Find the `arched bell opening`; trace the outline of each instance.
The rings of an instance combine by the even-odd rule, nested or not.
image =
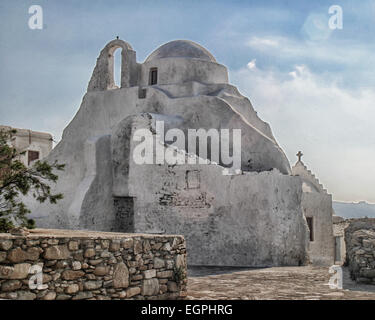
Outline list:
[[[88,91],[96,91],[109,90],[121,88],[125,88],[137,85],[138,77],[138,65],[136,61],[136,53],[128,43],[122,40],[116,39],[107,44],[105,48],[101,52],[99,57],[88,87]]]
[[[124,49],[119,46],[115,46],[111,48],[110,49],[108,53],[108,66],[109,84],[108,89],[117,89],[122,87],[121,79],[122,79],[123,50]]]

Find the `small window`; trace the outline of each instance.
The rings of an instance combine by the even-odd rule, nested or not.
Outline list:
[[[192,171],[186,171],[186,177],[187,189],[196,189],[200,188],[200,175],[199,171],[195,170],[190,170]]]
[[[313,221],[313,217],[306,217],[306,220],[309,228],[310,236],[310,241],[314,241],[314,236]]]
[[[149,85],[153,85],[157,84],[157,68],[152,68],[150,69],[149,80]]]
[[[145,99],[146,97],[147,92],[146,89],[139,87],[138,92],[138,98],[141,99]]]
[[[28,150],[28,163],[29,165],[32,161],[40,159],[39,158],[39,153],[38,151],[34,151]]]

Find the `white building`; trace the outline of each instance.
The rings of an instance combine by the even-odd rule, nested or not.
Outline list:
[[[52,185],[52,192],[64,193],[64,198],[55,205],[39,204],[30,207],[38,226],[44,227],[146,233],[182,234],[186,238],[188,250],[188,262],[192,265],[252,266],[300,265],[307,262],[308,228],[301,206],[302,192],[301,178],[293,176],[289,162],[272,133],[270,126],[259,118],[250,101],[228,82],[228,73],[225,66],[217,62],[211,53],[201,46],[191,41],[181,40],[172,41],[159,47],[140,63],[136,61],[136,53],[127,42],[117,39],[107,44],[100,54],[86,93],[77,114],[63,132],[62,139],[49,155],[47,160],[67,164],[64,172],[60,173],[57,185]],[[223,174],[226,165],[223,161],[211,162],[211,153],[205,156],[207,164],[170,165],[166,164],[139,164],[134,161],[134,131],[144,128],[152,137],[155,146],[162,141],[155,131],[155,122],[163,119],[166,130],[177,128],[186,133],[189,129],[218,130],[241,130],[241,161],[235,173]],[[114,80],[114,53],[117,49],[122,52],[121,83],[116,87]],[[161,147],[166,150],[171,147],[166,138]],[[232,141],[227,141],[230,150],[234,149]]]
[[[19,160],[25,165],[27,166],[31,165],[33,161],[45,158],[49,154],[52,149],[53,143],[53,139],[51,134],[47,133],[34,131],[26,129],[13,128],[8,126],[0,125],[0,130],[7,131],[12,130],[16,130],[16,132],[12,137],[10,142],[15,149],[20,153],[24,153],[19,156]]]
[[[332,197],[323,186],[318,179],[307,167],[301,160],[302,155],[301,151],[297,154],[298,160],[292,168],[293,175],[298,176],[302,179],[302,188],[303,192],[302,197],[302,209],[307,221],[309,229],[309,255],[311,262],[315,265],[332,265],[335,261],[335,241],[333,231],[333,216],[334,212],[332,206]]]

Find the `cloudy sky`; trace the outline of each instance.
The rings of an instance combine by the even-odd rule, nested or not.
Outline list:
[[[370,0],[330,1],[287,1],[135,0],[130,1],[102,0],[33,0],[0,0],[0,124],[52,133],[57,142],[61,137],[62,131],[77,111],[84,94],[98,55],[105,44],[117,36],[129,42],[137,52],[137,58],[140,63],[160,44],[177,39],[188,39],[198,42],[211,51],[218,61],[228,67],[231,82],[237,86],[241,93],[249,97],[261,118],[271,124],[274,134],[293,165],[298,151],[303,150],[305,163],[318,176],[335,200],[348,201],[364,200],[375,203],[375,40],[375,2]],[[42,6],[44,15],[44,29],[32,30],[28,27],[29,7],[36,4]],[[327,25],[331,15],[328,11],[331,5],[340,5],[343,11],[343,28],[333,30]]]

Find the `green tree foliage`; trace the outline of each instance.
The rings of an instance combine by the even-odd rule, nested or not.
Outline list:
[[[36,161],[31,167],[27,167],[19,160],[19,156],[25,152],[20,153],[9,143],[16,132],[15,130],[0,130],[0,232],[7,232],[16,225],[28,228],[33,228],[35,224],[33,220],[28,218],[27,214],[31,212],[19,198],[20,194],[25,195],[31,193],[36,200],[42,203],[47,200],[51,203],[56,203],[58,200],[63,198],[63,194],[52,194],[49,182],[57,183],[58,177],[53,170],[64,170],[65,165],[56,163],[50,164],[44,161]]]

